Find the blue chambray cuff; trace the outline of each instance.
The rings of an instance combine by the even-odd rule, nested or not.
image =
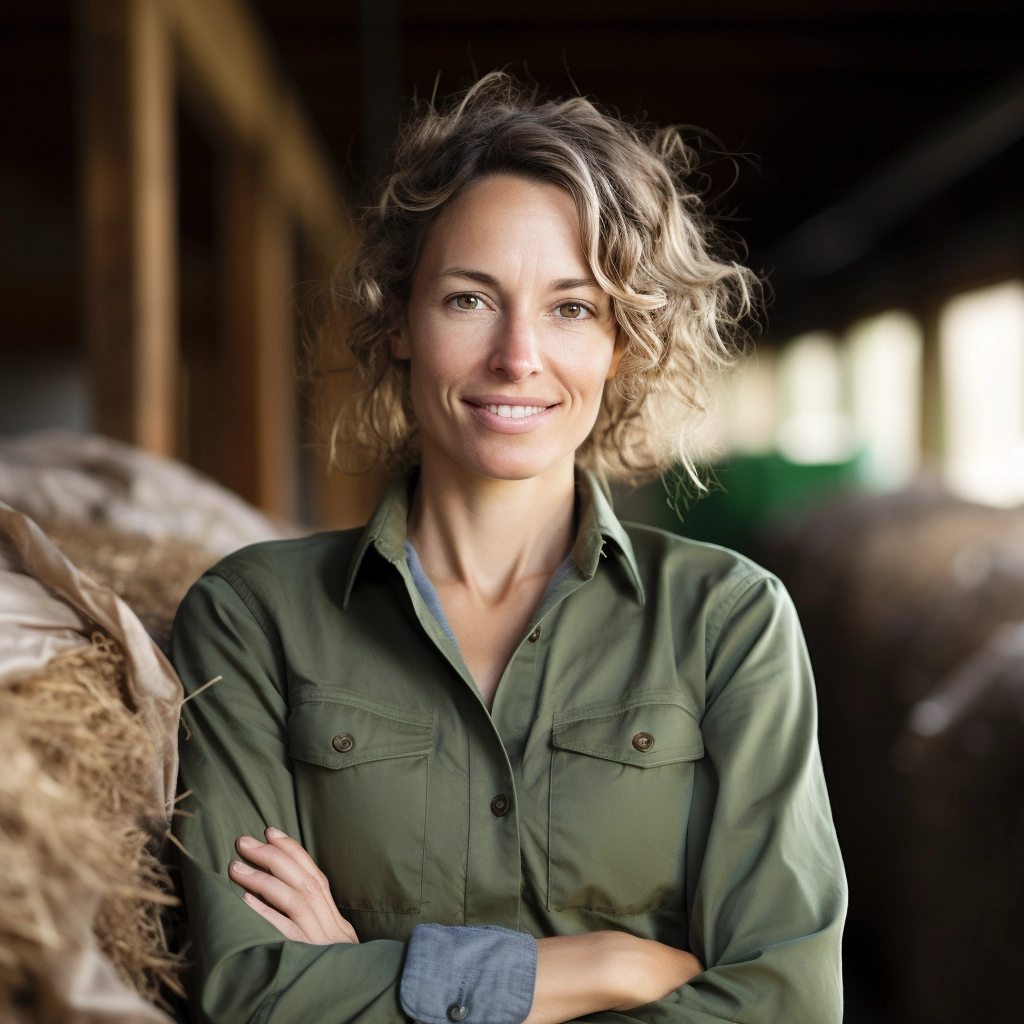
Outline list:
[[[522,1024],[532,1007],[536,977],[538,953],[536,941],[531,935],[495,926],[444,926],[436,924],[421,924],[414,927],[408,945],[406,960],[400,984],[400,998],[403,1009],[412,1019],[423,1024]]]

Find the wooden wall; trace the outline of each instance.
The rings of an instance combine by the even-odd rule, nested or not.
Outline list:
[[[98,431],[163,455],[188,458],[197,429],[215,435],[216,456],[204,468],[270,514],[295,520],[300,514],[300,439],[310,441],[316,430],[301,423],[297,377],[300,350],[295,309],[299,243],[323,277],[352,249],[356,234],[330,165],[258,27],[239,0],[84,0],[79,9],[79,102],[82,191],[82,234],[85,340]],[[182,200],[177,176],[178,102],[183,95],[209,137],[217,165],[216,356],[206,359],[207,380],[202,390],[190,385],[189,360],[183,357],[179,328],[179,206]],[[314,481],[307,517],[320,524],[352,525],[363,519],[381,483],[349,477],[329,485]],[[317,478],[325,475],[324,459],[314,451],[307,472]],[[189,401],[206,403],[204,416],[189,409]]]

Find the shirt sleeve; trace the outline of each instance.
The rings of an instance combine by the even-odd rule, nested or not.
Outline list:
[[[766,574],[744,582],[726,604],[721,624],[708,620],[707,703],[702,725],[706,756],[697,764],[687,848],[689,947],[708,969],[664,1000],[632,1011],[596,1014],[586,1020],[603,1024],[709,1024],[726,1021],[754,1024],[829,1024],[842,1021],[841,939],[847,904],[846,881],[820,762],[813,677],[795,608],[781,583]]]
[[[407,1014],[421,1024],[521,1024],[529,1014],[533,1004],[538,958],[537,941],[530,935],[494,926],[448,927],[435,924],[420,924],[413,929],[401,983],[401,1003]]]
[[[179,789],[191,793],[177,805],[190,816],[177,816],[175,832],[187,856],[180,856],[192,969],[189,980],[193,1020],[215,1024],[281,1024],[358,1021],[367,1024],[397,1024],[406,1020],[397,995],[406,944],[394,940],[320,946],[289,941],[241,900],[243,892],[226,874],[239,835],[262,837],[265,828],[272,825],[301,840],[288,757],[283,658],[272,625],[249,592],[239,592],[222,577],[208,574],[195,584],[179,608],[172,637],[172,659],[188,695],[219,675],[220,679],[182,707]]]

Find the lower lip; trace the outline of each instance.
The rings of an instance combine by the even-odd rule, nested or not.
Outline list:
[[[479,420],[492,430],[508,434],[517,434],[529,432],[547,420],[557,410],[557,405],[550,406],[540,412],[520,418],[503,417],[491,412],[485,408],[471,403],[467,403]]]

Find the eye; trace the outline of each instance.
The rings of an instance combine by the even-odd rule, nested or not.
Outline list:
[[[481,300],[476,296],[470,295],[460,295],[455,298],[455,302],[458,308],[465,310],[474,310],[479,308],[482,304]]]
[[[582,304],[569,302],[571,303],[564,303],[558,307],[559,314],[564,318],[573,319],[577,319],[583,316],[586,311]]]

